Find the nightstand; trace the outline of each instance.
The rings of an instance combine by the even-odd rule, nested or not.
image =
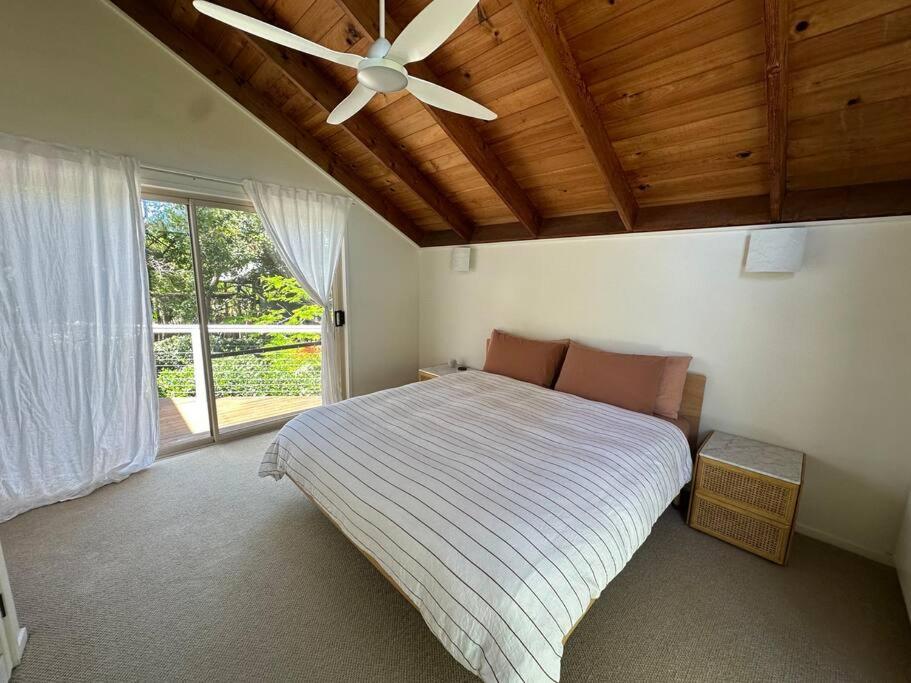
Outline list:
[[[453,374],[460,371],[456,368],[450,367],[447,363],[418,369],[418,380],[423,381],[437,378],[444,375]]]
[[[790,549],[802,480],[805,457],[804,453],[727,433],[715,431],[702,445],[697,454],[688,518],[690,526],[779,564],[786,564]]]

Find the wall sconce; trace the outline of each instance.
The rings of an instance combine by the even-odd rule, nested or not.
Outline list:
[[[807,229],[802,227],[767,229],[750,232],[747,257],[744,271],[750,273],[794,273],[800,270],[804,257]]]

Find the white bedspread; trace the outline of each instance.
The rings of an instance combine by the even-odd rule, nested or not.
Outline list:
[[[468,371],[373,394],[301,413],[283,428],[267,452],[259,474],[279,478],[287,474],[320,504],[360,549],[373,557],[419,609],[431,630],[460,663],[489,683],[559,681],[563,638],[642,544],[657,519],[692,474],[687,441],[679,429],[659,419],[490,374]]]

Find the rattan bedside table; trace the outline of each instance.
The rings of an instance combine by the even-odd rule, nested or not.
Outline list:
[[[779,564],[786,564],[791,544],[803,474],[805,455],[800,452],[722,432],[713,432],[698,450],[688,517],[690,526]]]

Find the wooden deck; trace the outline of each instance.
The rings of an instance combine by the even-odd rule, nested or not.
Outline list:
[[[321,405],[321,397],[224,397],[216,400],[219,426],[223,430],[227,428],[298,413],[306,409]],[[161,443],[162,447],[194,435],[204,435],[209,433],[209,428],[206,402],[194,398],[179,398],[175,399],[159,399]]]

